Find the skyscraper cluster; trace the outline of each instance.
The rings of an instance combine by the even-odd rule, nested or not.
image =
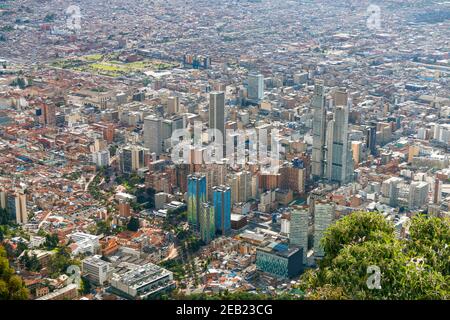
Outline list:
[[[207,180],[205,174],[193,174],[188,176],[188,223],[196,230],[200,233],[200,237],[205,243],[209,243],[213,239],[216,234],[225,235],[229,233],[231,229],[231,187],[223,185],[213,187],[213,203],[207,201]]]
[[[322,81],[317,81],[314,88],[314,94],[311,103],[313,111],[313,119],[312,128],[313,132],[312,161],[312,175],[315,180],[325,180],[342,184],[353,181],[353,158],[352,145],[349,139],[349,134],[348,130],[349,124],[349,109],[351,104],[347,91],[337,91],[334,100],[334,110],[332,117],[328,117],[326,108],[327,102],[324,85]]]

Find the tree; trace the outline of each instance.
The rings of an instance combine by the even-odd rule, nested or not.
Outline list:
[[[89,280],[87,278],[83,277],[81,277],[80,288],[79,290],[81,294],[89,294],[91,292],[92,288],[92,287]]]
[[[9,215],[6,209],[0,208],[0,225],[7,225],[10,219],[9,220]]]
[[[98,220],[96,227],[96,231],[97,235],[103,234],[107,236],[112,234],[111,226],[110,225],[110,220],[106,221],[100,220],[99,222]]]
[[[135,217],[132,217],[127,225],[127,229],[135,232],[139,230],[139,219]]]
[[[421,256],[436,270],[446,276],[450,276],[450,226],[449,219],[429,218],[423,215],[418,215],[413,218],[409,229],[411,241],[407,242],[407,248],[410,252],[414,252],[416,256]]]
[[[28,299],[29,293],[24,284],[22,280],[19,276],[15,275],[14,270],[10,266],[7,258],[5,249],[2,247],[0,247],[0,300],[24,300]]]
[[[369,241],[379,237],[380,233],[393,236],[394,228],[383,216],[378,213],[372,212],[356,212],[339,221],[328,229],[323,239],[323,246],[326,258],[324,262],[329,262],[328,260],[334,259],[337,256],[341,249],[347,245],[360,243],[365,241]]]
[[[65,273],[67,269],[70,265],[77,265],[80,263],[77,261],[72,259],[68,250],[67,247],[63,247],[58,249],[56,253],[52,255],[49,261],[48,265],[48,269],[49,273],[52,277],[56,277],[63,273]]]
[[[448,221],[417,217],[412,219],[410,239],[398,239],[395,235],[393,226],[380,214],[363,212],[358,212],[340,220],[328,229],[321,243],[324,247],[325,255],[317,270],[310,270],[302,275],[300,288],[305,291],[307,299],[450,299],[450,284],[448,275],[445,271],[446,264],[450,258],[450,253],[445,246],[445,241],[448,241]],[[380,270],[380,280],[378,289],[369,285],[373,274],[370,270]],[[438,254],[442,262],[432,259]]]
[[[26,266],[29,271],[37,272],[38,271],[41,269],[41,265],[36,255],[37,254],[33,254],[30,259],[28,265]]]
[[[111,145],[109,149],[110,153],[111,158],[112,157],[116,155],[117,147],[118,146],[112,145]]]
[[[59,243],[59,239],[57,235],[58,234],[50,234],[52,235],[47,234],[46,236],[45,245],[49,250],[53,249],[57,247]]]

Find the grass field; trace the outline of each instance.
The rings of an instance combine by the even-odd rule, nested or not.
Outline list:
[[[51,65],[58,68],[75,70],[76,71],[86,72],[113,77],[126,76],[146,71],[165,70],[177,67],[177,64],[174,64],[152,59],[144,59],[140,61],[132,62],[125,62],[118,60],[118,55],[114,53],[105,55],[97,54],[82,56],[83,57],[61,59],[54,61]]]

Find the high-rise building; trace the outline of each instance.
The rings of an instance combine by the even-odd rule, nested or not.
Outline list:
[[[303,263],[307,263],[306,262],[308,247],[308,217],[309,213],[308,210],[301,208],[295,208],[291,213],[289,238],[290,245],[296,247],[302,248],[303,256]]]
[[[217,232],[223,235],[227,234],[231,229],[231,188],[228,186],[217,186],[213,187],[213,191],[214,195],[213,196],[215,215],[215,227]]]
[[[120,168],[122,172],[128,174],[136,171],[141,168],[145,166],[145,154],[147,153],[147,149],[139,146],[127,146],[122,149],[119,153],[119,158]]]
[[[377,139],[377,128],[376,123],[373,123],[371,124],[365,128],[366,132],[366,144],[367,148],[370,152],[371,155],[376,156],[377,154],[376,143],[377,145],[376,137]]]
[[[0,190],[0,208],[5,209],[7,208],[7,192],[4,190]]]
[[[42,108],[42,112],[45,125],[50,126],[54,126],[56,123],[56,106],[53,104],[43,104]]]
[[[324,234],[327,229],[332,223],[334,219],[335,213],[335,205],[331,203],[327,203],[322,201],[323,202],[316,203],[314,207],[314,255],[319,258],[324,256],[324,250],[321,244],[321,239],[323,238]]]
[[[291,190],[295,193],[301,194],[304,193],[305,189],[306,169],[302,167],[297,166],[293,163],[287,163],[282,166],[279,171],[280,172],[279,187],[286,190]]]
[[[324,174],[325,149],[326,137],[326,110],[325,105],[326,101],[325,92],[324,86],[322,81],[317,81],[314,90],[314,94],[312,98],[311,105],[313,109],[313,122],[312,127],[313,139],[312,160],[311,158],[312,167],[312,171],[311,173],[314,179],[319,179],[323,178]]]
[[[219,130],[222,134],[223,142],[224,145],[225,143],[225,93],[223,92],[215,91],[210,93],[209,112],[209,129],[215,129]]]
[[[199,222],[200,212],[202,204],[206,202],[207,198],[207,191],[206,176],[200,174],[188,175],[188,191],[187,195],[188,199],[188,223],[195,228],[199,228]]]
[[[146,148],[148,148],[150,153],[155,153],[158,157],[162,152],[163,141],[162,136],[162,119],[154,115],[151,115],[144,118],[144,144]]]
[[[410,184],[409,197],[409,209],[418,209],[422,207],[427,203],[428,197],[429,187],[428,183],[427,183],[423,181],[415,181]]]
[[[105,167],[109,166],[110,158],[110,153],[108,149],[100,151],[99,151],[92,153],[92,161],[99,167]]]
[[[247,202],[251,197],[252,193],[251,186],[252,180],[252,176],[250,172],[248,171],[242,171],[235,174],[238,180],[238,192],[237,196],[238,198],[238,202]]]
[[[4,197],[7,203],[3,203],[2,199],[2,206],[5,205],[4,209],[8,212],[10,220],[14,221],[18,224],[26,224],[28,221],[28,214],[26,204],[26,195],[21,192],[12,193],[4,192]]]
[[[399,185],[403,180],[403,179],[396,177],[392,177],[388,179],[383,181],[381,187],[381,192],[384,199],[384,203],[388,204],[392,207],[397,207],[398,205],[399,193]]]
[[[172,115],[173,114],[177,114],[179,111],[179,97],[175,96],[171,96],[173,97],[168,97],[167,104],[167,110],[168,114]]]
[[[441,204],[442,196],[442,180],[441,180],[437,177],[436,177],[434,182],[433,195],[433,204]]]
[[[352,150],[352,154],[353,162],[356,166],[357,165],[360,163],[361,159],[361,155],[362,145],[361,141],[353,141],[351,142]]]
[[[338,182],[342,184],[350,182],[353,177],[353,162],[351,141],[349,141],[348,124],[349,102],[345,104],[336,106],[334,114],[334,119],[329,127],[330,131],[332,126],[332,133],[328,131],[327,147],[328,151],[327,162],[327,173],[329,180]],[[347,101],[347,92],[339,92],[339,97],[338,101]]]
[[[114,139],[114,133],[115,129],[113,124],[107,124],[103,129],[103,137],[108,143],[112,143]]]
[[[264,76],[261,74],[256,74],[252,73],[248,75],[248,80],[247,78],[248,84],[247,90],[248,98],[251,100],[259,100],[263,99],[264,95]]]
[[[237,176],[234,174],[229,174],[226,178],[226,184],[230,186],[231,190],[231,198],[232,204],[234,204],[238,202],[239,196],[239,185]]]
[[[213,204],[206,202],[201,204],[199,219],[200,235],[203,242],[208,243],[213,240],[216,232],[215,223],[215,210]]]

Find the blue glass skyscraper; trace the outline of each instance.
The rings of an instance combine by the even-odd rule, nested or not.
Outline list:
[[[208,243],[214,238],[215,234],[215,213],[213,205],[208,202],[202,204],[200,210],[199,225],[200,223],[200,236],[203,242]]]
[[[216,232],[224,235],[228,233],[231,229],[231,188],[228,186],[217,186],[213,188],[213,201],[215,212],[215,218]]]
[[[207,201],[206,192],[206,175],[189,175],[188,178],[188,223],[196,229],[198,229],[199,225],[199,220],[201,207],[203,203]]]

